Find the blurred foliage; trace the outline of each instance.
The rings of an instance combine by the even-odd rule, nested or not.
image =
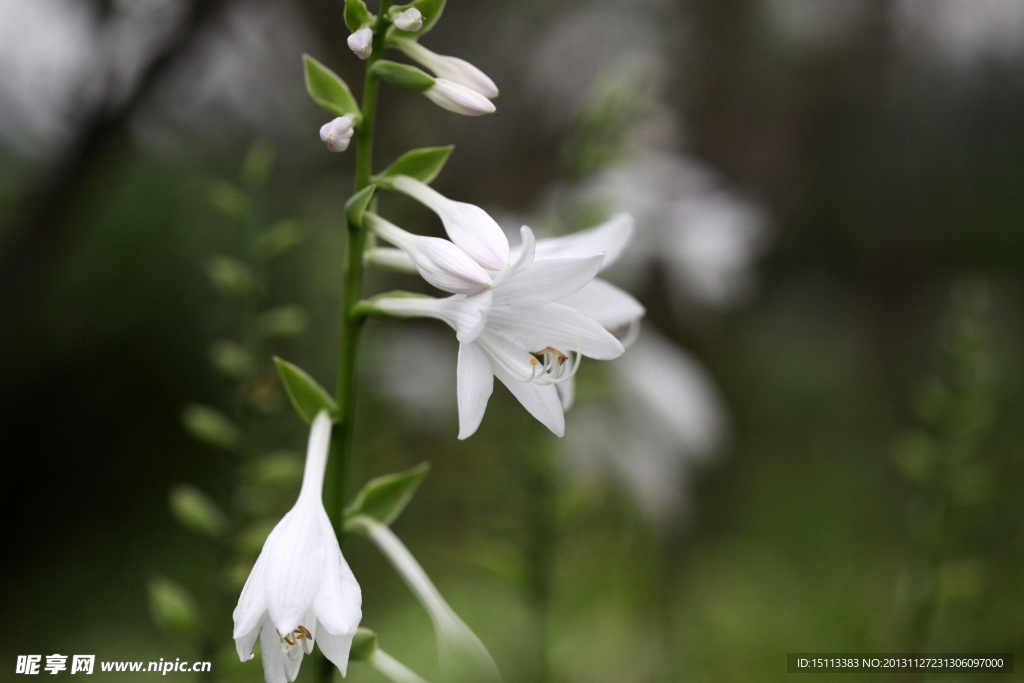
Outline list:
[[[663,84],[689,149],[763,203],[773,218],[774,246],[761,264],[759,293],[740,309],[676,315],[657,271],[641,295],[653,323],[696,354],[719,384],[734,419],[728,456],[693,479],[687,523],[656,533],[626,497],[609,487],[555,493],[548,628],[551,681],[782,681],[787,651],[1024,651],[1021,605],[1024,372],[1024,225],[1024,63],[1019,56],[957,66],[914,48],[884,23],[886,3],[865,2],[863,19],[818,41],[799,41],[765,19],[766,2],[694,0],[655,4]],[[305,430],[299,419],[272,417],[288,404],[270,363],[270,348],[318,377],[331,378],[342,245],[341,210],[352,180],[320,152],[315,132],[322,118],[301,94],[301,47],[279,46],[269,32],[249,45],[230,26],[283,5],[225,2],[206,45],[252,57],[233,74],[251,100],[242,108],[210,95],[209,108],[173,109],[181,84],[170,77],[149,101],[136,104],[65,193],[36,197],[66,146],[0,157],[0,435],[7,473],[0,483],[15,561],[4,563],[1,611],[16,628],[5,641],[2,654],[94,653],[103,660],[213,659],[217,680],[259,680],[258,664],[239,665],[230,641],[231,609],[251,558],[297,489]],[[509,681],[536,681],[536,614],[522,587],[529,582],[531,448],[544,441],[508,394],[497,391],[478,435],[457,443],[454,414],[418,423],[375,386],[369,366],[358,412],[356,483],[430,459],[434,468],[396,528],[455,609],[489,647]],[[462,199],[515,212],[545,201],[561,171],[582,172],[619,154],[616,126],[634,103],[620,102],[586,124],[609,135],[607,148],[586,149],[581,168],[566,167],[562,151],[575,144],[572,99],[553,102],[545,89],[534,43],[591,6],[535,1],[520,3],[454,3],[430,37],[432,48],[480,63],[502,87],[498,117],[487,122],[456,120],[403,93],[385,93],[379,166],[414,144],[457,144],[437,187]],[[435,668],[429,623],[381,557],[355,537],[344,550],[363,586],[365,625],[380,634],[387,651],[429,678]],[[189,404],[210,406],[244,428],[246,464],[186,437],[179,417]],[[300,5],[303,36],[351,83],[339,3],[309,0]],[[203,499],[177,488],[173,509],[194,527],[221,528],[202,500],[217,501],[239,539],[226,551],[175,524],[167,494],[182,481],[194,482]],[[162,632],[149,620],[151,607],[173,624],[186,624],[197,605],[216,655]],[[402,360],[379,352],[389,326],[369,324],[362,357],[378,367]],[[268,127],[279,159],[253,155],[230,184],[252,139]],[[231,446],[209,413],[191,414],[192,431]],[[629,46],[592,40],[570,47],[588,60]],[[178,61],[185,83],[197,81],[212,54]],[[60,216],[40,226],[27,219],[42,201],[60,206]],[[435,388],[437,402],[454,403],[454,376]],[[367,667],[353,663],[347,681],[380,681]],[[71,116],[56,141],[68,146],[80,121]],[[424,354],[411,360],[424,369],[440,360]],[[217,299],[213,285],[240,299]]]

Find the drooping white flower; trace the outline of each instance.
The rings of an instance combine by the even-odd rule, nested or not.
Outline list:
[[[420,564],[388,526],[368,517],[358,518],[367,536],[390,562],[428,613],[436,631],[440,670],[445,680],[454,683],[501,683],[501,676],[491,656],[481,641],[453,610],[444,599]]]
[[[240,659],[245,662],[253,658],[253,645],[258,635],[261,643],[264,672],[267,683],[282,683],[295,680],[304,654],[311,653],[315,641],[327,658],[345,675],[351,644],[361,618],[361,594],[360,587],[344,559],[321,499],[332,423],[326,412],[320,412],[312,424],[302,486],[297,502],[270,533],[245,585],[233,614],[236,646]]]
[[[428,69],[437,77],[443,78],[471,89],[487,98],[492,99],[498,96],[499,90],[493,81],[482,71],[471,63],[456,57],[437,54],[413,40],[402,38],[392,40],[395,47]]]
[[[330,151],[335,152],[342,152],[347,149],[354,132],[354,123],[352,117],[348,116],[344,116],[336,118],[322,126],[320,130],[320,137]]]
[[[362,60],[368,59],[372,53],[373,32],[370,27],[363,27],[352,33],[347,39],[347,43],[352,52]]]
[[[433,86],[422,92],[426,97],[439,106],[452,112],[468,116],[477,116],[492,114],[496,111],[496,107],[489,99],[473,89],[445,78],[436,78]]]
[[[393,23],[398,29],[408,32],[414,32],[419,30],[423,24],[423,17],[420,11],[413,6],[399,13],[394,16]]]
[[[427,316],[443,320],[456,330],[460,346],[457,375],[460,440],[468,437],[478,429],[497,376],[530,413],[560,437],[564,432],[564,408],[571,403],[571,392],[560,398],[559,388],[569,386],[583,356],[604,360],[618,357],[625,348],[608,330],[631,325],[643,315],[643,307],[625,292],[594,278],[609,253],[614,261],[632,233],[632,221],[623,216],[587,232],[538,245],[529,227],[521,228],[523,243],[513,264],[495,269],[493,264],[503,261],[507,242],[496,223],[480,209],[452,211],[451,201],[417,182],[407,179],[394,182],[394,187],[416,197],[441,214],[446,227],[458,223],[458,229],[448,231],[453,240],[464,231],[473,237],[469,244],[491,264],[476,263],[493,272],[490,287],[474,293],[467,288],[446,299],[380,297],[373,305],[395,316]],[[455,292],[417,261],[423,257],[411,258],[426,279],[445,291]],[[537,250],[565,258],[537,258]],[[461,224],[459,217],[487,218]],[[403,239],[395,243],[412,256]],[[481,244],[492,245],[493,249],[480,249]],[[421,236],[420,240],[445,241]]]

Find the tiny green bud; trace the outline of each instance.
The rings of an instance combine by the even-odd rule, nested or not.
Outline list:
[[[295,220],[285,220],[273,226],[256,238],[252,245],[254,256],[261,260],[269,260],[286,253],[304,241],[307,236],[306,230]]]
[[[209,352],[210,361],[215,370],[224,377],[233,380],[244,380],[251,376],[255,370],[255,362],[246,349],[240,344],[231,340],[222,339],[214,342],[211,346]]]
[[[209,196],[210,202],[224,215],[234,220],[241,222],[246,220],[252,210],[252,202],[240,188],[230,183],[223,181],[219,181],[211,188]]]
[[[301,306],[287,305],[269,309],[260,314],[257,321],[258,327],[262,335],[270,337],[290,337],[298,335],[305,331],[308,325],[308,316],[305,310]]]
[[[217,289],[223,295],[241,299],[247,298],[255,289],[255,279],[248,266],[234,258],[224,256],[213,259],[208,265],[207,271],[210,281]]]
[[[182,416],[184,427],[193,437],[202,442],[228,450],[235,450],[241,441],[241,431],[224,414],[212,407],[200,404],[192,404],[185,409]]]

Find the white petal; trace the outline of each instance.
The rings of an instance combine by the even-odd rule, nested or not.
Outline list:
[[[465,439],[475,433],[483,417],[487,403],[493,389],[493,373],[490,362],[484,352],[473,344],[460,344],[457,374],[457,383],[459,426],[459,439]]]
[[[493,280],[493,285],[496,286],[518,273],[533,263],[535,250],[535,239],[533,231],[527,226],[522,226],[520,230],[522,241],[515,260],[510,266],[499,271],[495,276]]]
[[[399,176],[390,181],[393,188],[415,198],[439,215],[450,239],[480,265],[489,270],[500,270],[506,268],[510,261],[510,252],[507,238],[497,222],[482,209],[474,205],[449,199],[418,180],[405,176]]]
[[[324,569],[324,578],[314,603],[316,618],[331,634],[337,635],[354,634],[361,619],[361,590],[335,539],[334,547],[326,554],[326,565]]]
[[[274,627],[268,620],[264,622],[260,632],[261,654],[264,673],[266,683],[287,683],[294,680],[294,676],[289,679],[285,670],[285,663],[286,657],[282,647],[281,639]]]
[[[240,595],[239,600],[233,614],[234,627],[233,636],[236,640],[240,658],[244,661],[252,658],[252,646],[256,637],[255,633],[266,614],[265,589],[263,584],[266,560],[265,556],[261,553],[253,567]],[[243,648],[243,642],[248,644]]]
[[[464,60],[454,57],[436,54],[413,40],[404,39],[395,41],[396,47],[431,71],[438,77],[458,83],[471,89],[488,98],[498,97],[499,92],[497,87],[492,80],[477,67]]]
[[[577,258],[603,254],[605,258],[602,267],[610,266],[621,254],[632,238],[635,229],[634,220],[630,215],[622,213],[615,216],[601,225],[564,236],[540,240],[537,244],[536,257],[539,261],[555,258]]]
[[[564,411],[568,411],[573,406],[575,398],[575,378],[571,378],[555,385]]]
[[[415,264],[409,256],[405,252],[400,249],[388,247],[371,247],[365,252],[364,257],[365,263],[379,267],[399,272],[416,273],[417,269]]]
[[[331,433],[333,424],[326,410],[321,410],[315,417],[311,426],[307,447],[307,454],[299,500],[312,511],[323,511],[322,496],[323,482],[326,469]]]
[[[428,297],[393,297],[383,296],[373,299],[373,305],[380,310],[399,317],[430,317],[444,321],[456,331],[459,342],[468,343],[474,341],[484,328],[493,293],[487,290],[473,296],[455,295],[442,299],[436,299]]]
[[[560,437],[564,435],[565,427],[563,410],[554,385],[539,385],[534,383],[520,381],[506,372],[503,367],[496,365],[493,367],[495,375],[533,416],[552,431],[556,435]]]
[[[488,329],[498,330],[530,353],[536,353],[550,346],[566,354],[575,351],[585,356],[601,360],[616,358],[624,352],[623,345],[600,324],[560,302],[541,306],[527,307],[495,307],[489,314]]]
[[[322,628],[317,638],[317,642],[322,652],[339,670],[344,678],[347,673],[347,667],[351,646],[355,633],[334,635]]]
[[[529,349],[495,329],[486,329],[477,339],[475,343],[487,356],[491,363],[492,370],[502,367],[508,376],[516,378],[520,381],[526,382],[531,380],[535,374],[534,364],[530,362],[536,360]]]
[[[491,278],[485,270],[461,249],[451,242],[443,239],[412,234],[374,214],[368,212],[365,216],[366,225],[379,236],[400,247],[409,255],[422,277],[432,285],[447,292],[457,294],[472,294],[480,291],[491,284]]]
[[[605,281],[596,278],[581,290],[560,300],[559,303],[572,307],[607,328],[617,328],[625,326],[637,320],[645,315],[645,308],[634,297],[623,290]]]
[[[587,258],[557,259],[542,261],[535,261],[501,283],[501,287],[495,287],[494,303],[504,305],[522,305],[547,303],[565,297],[578,291],[592,281],[600,268],[603,257],[599,255]]]
[[[321,503],[315,500],[323,519],[321,523],[314,516],[317,511],[306,506],[301,500],[279,523],[271,533],[262,552],[268,554],[265,584],[265,592],[270,620],[279,633],[288,634],[301,625],[318,591],[323,574],[323,552],[327,534],[334,536]]]

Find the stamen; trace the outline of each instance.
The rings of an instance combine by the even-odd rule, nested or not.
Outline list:
[[[299,625],[296,629],[286,635],[280,635],[282,641],[291,646],[297,645],[298,641],[304,638],[312,640],[312,634],[305,626]]]
[[[562,352],[554,347],[549,346],[536,352],[532,352],[532,356],[529,361],[532,367],[530,381],[544,385],[563,382],[574,376],[579,367],[581,356],[578,350],[570,355]]]

